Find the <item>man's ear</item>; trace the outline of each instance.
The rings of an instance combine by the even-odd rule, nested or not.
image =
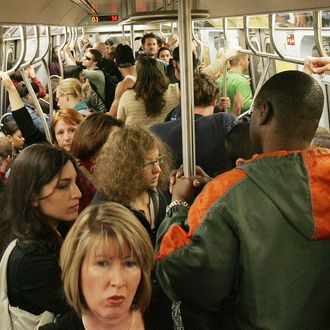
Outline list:
[[[271,103],[268,101],[266,101],[262,106],[260,109],[259,123],[260,125],[264,125],[268,123],[271,119],[273,116],[273,111]]]

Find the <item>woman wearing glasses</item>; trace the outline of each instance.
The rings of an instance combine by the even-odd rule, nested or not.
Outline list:
[[[68,79],[61,80],[56,90],[57,104],[60,109],[69,108],[74,109],[79,112],[83,115],[86,116],[92,113],[94,110],[90,108],[84,99],[82,87],[80,81],[74,78],[66,78]]]
[[[96,161],[96,165],[95,174],[97,186],[100,190],[94,199],[94,202],[107,201],[115,201],[125,206],[130,209],[147,231],[155,247],[155,243],[157,230],[165,215],[166,207],[166,201],[160,190],[161,187],[165,187],[170,168],[170,158],[165,146],[161,141],[148,130],[140,126],[125,126],[124,127],[112,133],[102,149]],[[171,317],[171,303],[165,295],[160,287],[154,273],[152,277],[153,282],[152,297],[150,306],[144,315],[146,323],[151,324],[150,329],[169,329],[173,328]]]
[[[166,201],[159,188],[165,186],[170,167],[170,162],[168,153],[161,141],[146,129],[140,126],[128,126],[111,134],[108,140],[103,147],[96,162],[95,176],[100,192],[96,197],[96,201],[102,200],[119,202],[129,208],[136,216],[147,230],[153,243],[155,244],[156,232],[165,214],[166,205]]]

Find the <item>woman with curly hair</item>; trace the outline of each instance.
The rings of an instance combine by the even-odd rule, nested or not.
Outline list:
[[[170,161],[169,154],[160,140],[146,129],[140,126],[126,126],[112,133],[100,152],[96,162],[95,176],[97,185],[103,195],[102,197],[98,194],[97,200],[102,199],[108,201],[114,201],[122,204],[129,208],[139,219],[148,232],[153,243],[155,242],[156,232],[160,223],[165,216],[166,201],[162,193],[158,188],[166,186],[166,182],[170,168]]]
[[[124,127],[112,133],[102,149],[96,162],[95,174],[97,186],[100,190],[93,201],[112,201],[117,202],[127,207],[136,216],[148,233],[154,246],[155,244],[157,230],[165,215],[166,207],[166,201],[159,188],[166,187],[166,181],[169,176],[170,166],[171,160],[164,144],[148,130],[140,126],[135,125]],[[154,273],[153,275],[153,289],[150,308],[145,312],[145,321],[152,325],[149,329],[169,329],[173,328],[171,317],[171,303],[165,295],[157,281]]]
[[[154,59],[150,58],[147,56],[141,56],[137,62],[136,66],[137,76],[136,82],[133,88],[124,92],[120,99],[118,107],[117,118],[122,120],[127,124],[132,124],[137,123],[149,126],[158,123],[163,122],[168,113],[179,104],[180,99],[179,84],[170,84],[168,79],[159,63]]]

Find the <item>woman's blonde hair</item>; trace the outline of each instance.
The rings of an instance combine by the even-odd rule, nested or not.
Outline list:
[[[111,202],[87,207],[80,215],[69,232],[62,246],[60,256],[60,261],[65,294],[70,305],[76,310],[79,315],[88,313],[88,301],[85,301],[80,283],[82,263],[86,257],[93,256],[98,248],[109,249],[110,245],[114,240],[118,247],[117,250],[120,258],[127,246],[141,269],[141,279],[131,306],[132,310],[137,310],[144,312],[149,305],[151,294],[151,283],[150,276],[154,263],[154,254],[151,242],[148,234],[142,225],[134,215],[125,207],[117,203]]]
[[[112,133],[107,141],[102,148],[96,161],[95,178],[96,176],[97,186],[106,196],[107,200],[114,201],[128,205],[133,200],[149,188],[149,183],[143,179],[143,174],[144,164],[149,153],[157,148],[160,154],[165,156],[164,161],[160,166],[161,170],[159,178],[159,187],[165,188],[168,180],[172,161],[169,151],[163,142],[146,128],[139,125],[128,125]]]
[[[83,90],[82,91],[82,86],[79,80],[75,78],[65,78],[67,79],[60,80],[60,81],[56,89],[58,93],[73,95],[75,98],[84,99]]]

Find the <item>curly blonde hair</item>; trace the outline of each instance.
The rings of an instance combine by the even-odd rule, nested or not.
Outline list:
[[[103,147],[97,159],[95,174],[97,186],[106,196],[107,200],[127,204],[149,188],[148,184],[143,178],[143,166],[146,160],[147,154],[157,148],[160,154],[165,154],[165,161],[160,165],[161,169],[158,187],[163,188],[166,186],[172,162],[172,158],[168,149],[159,138],[154,135],[147,129],[138,125],[127,126],[111,134],[108,140]]]

